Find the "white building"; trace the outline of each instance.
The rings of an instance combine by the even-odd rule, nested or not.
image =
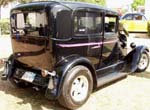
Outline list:
[[[133,0],[113,0],[115,1],[111,0],[106,0],[106,6],[111,9],[123,9],[129,11],[127,12],[132,12],[132,8],[131,5],[133,2]]]
[[[0,19],[7,18],[9,18],[10,14],[10,10],[14,7],[20,3],[16,1],[19,1],[17,0],[13,2],[12,2],[7,5],[3,7],[4,6],[0,7]],[[31,0],[34,1],[39,1],[41,0]],[[45,0],[43,0],[40,1],[44,1]]]
[[[115,1],[110,0],[106,0],[106,6],[109,8],[122,8],[132,4],[133,2],[133,0],[113,0]]]
[[[8,5],[0,7],[0,19],[7,18],[9,18],[10,14],[10,10],[19,3],[15,2],[12,2],[14,3],[9,3]]]
[[[150,0],[145,0],[145,15],[149,20],[150,18],[150,6],[149,8],[150,4]]]

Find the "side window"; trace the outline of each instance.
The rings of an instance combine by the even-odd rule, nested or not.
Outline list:
[[[136,20],[142,20],[142,15],[134,15],[133,19]]]
[[[145,21],[147,19],[142,15],[137,15],[139,14],[135,15],[134,16],[134,20],[141,20]]]
[[[111,16],[105,16],[105,33],[116,33],[117,31],[117,17]]]
[[[100,13],[93,12],[89,12],[79,11],[81,12],[77,12],[74,17],[74,33],[75,35],[80,34],[100,34],[102,31],[102,27],[101,29],[102,23],[102,18],[100,14]]]
[[[128,15],[127,15],[122,19],[129,20],[133,20],[133,16],[130,14]]]

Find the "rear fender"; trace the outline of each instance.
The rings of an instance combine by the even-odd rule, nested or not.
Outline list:
[[[136,47],[129,53],[127,55],[124,59],[126,62],[126,66],[125,71],[130,72],[135,72],[137,68],[138,64],[140,60],[141,54],[144,52],[149,52],[149,49],[145,46],[138,46]]]
[[[12,55],[10,55],[8,59],[5,63],[4,68],[4,70],[1,77],[3,80],[6,80],[11,77],[14,72],[14,56]]]
[[[94,85],[95,84],[94,88],[97,84],[96,80],[96,76],[95,69],[91,62],[87,59],[83,57],[81,57],[77,55],[72,55],[66,58],[62,61],[57,64],[56,67],[56,72],[59,76],[59,80],[57,88],[57,94],[56,98],[58,98],[60,95],[63,84],[64,81],[67,74],[70,69],[77,65],[81,65],[85,66],[91,71],[93,78],[94,83],[93,81]]]

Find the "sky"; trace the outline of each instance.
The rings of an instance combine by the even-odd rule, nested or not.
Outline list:
[[[107,7],[110,8],[120,8],[124,6],[126,6],[132,3],[134,1],[132,0],[106,0]]]

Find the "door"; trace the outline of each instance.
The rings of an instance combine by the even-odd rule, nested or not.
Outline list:
[[[59,51],[59,54],[60,58],[64,58],[71,55],[78,55],[84,57],[85,57],[91,61],[91,62],[95,67],[96,68],[98,67],[100,54],[101,50],[102,36],[102,14],[99,12],[95,11],[91,9],[90,11],[85,9],[81,9],[83,10],[78,10],[74,12],[73,21],[73,32],[72,39],[68,40],[64,42],[59,42],[59,44],[56,44],[60,47],[57,50],[57,54]]]
[[[147,21],[144,15],[136,14],[133,15],[134,25],[134,30],[137,32],[147,32]]]
[[[115,16],[106,15],[105,18],[105,22],[104,26],[105,24],[104,35],[103,44],[102,55],[101,59],[100,68],[111,66],[117,63],[119,58],[118,53],[119,52],[118,49],[118,42],[117,44],[118,40],[117,25],[117,17]]]
[[[141,14],[131,14],[133,13],[125,15],[121,21],[121,23],[123,23],[125,29],[130,32],[147,32],[147,20],[145,16]]]
[[[74,21],[74,42],[80,43],[81,46],[77,49],[77,53],[78,53],[83,56],[90,60],[95,67],[96,68],[98,67],[100,54],[101,50],[102,35],[102,13],[94,11],[95,10],[87,11],[80,11],[82,10],[75,12]]]
[[[134,21],[133,18],[133,14],[128,14],[126,15],[122,18],[121,23],[123,23],[124,28],[128,31],[131,32],[129,31],[134,31],[135,27]]]

